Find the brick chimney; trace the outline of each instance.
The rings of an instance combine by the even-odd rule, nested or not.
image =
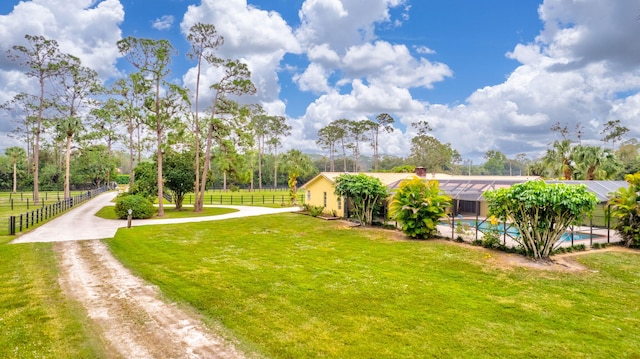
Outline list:
[[[427,173],[426,168],[420,166],[415,168],[415,175],[421,178],[426,178]]]

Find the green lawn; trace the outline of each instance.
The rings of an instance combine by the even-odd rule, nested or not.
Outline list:
[[[105,358],[99,339],[94,335],[86,320],[86,313],[74,303],[64,299],[57,282],[56,259],[50,243],[12,245],[6,244],[14,237],[0,236],[0,358]]]
[[[171,205],[165,205],[165,216],[161,219],[174,218],[181,218],[196,217],[211,216],[237,212],[237,210],[229,208],[205,207],[202,212],[194,213],[192,207],[184,207],[180,210],[175,210],[175,207]],[[107,219],[118,219],[114,210],[115,206],[105,206],[96,213],[96,216]],[[150,219],[158,218],[159,220],[160,217],[155,216]]]
[[[135,272],[161,288],[172,300],[190,304],[213,323],[221,323],[247,348],[271,358],[409,358],[441,357],[496,358],[640,358],[640,343],[637,339],[640,327],[640,255],[598,251],[578,258],[591,270],[577,273],[539,271],[523,268],[496,268],[489,252],[440,241],[391,240],[388,231],[348,229],[340,222],[328,222],[294,213],[215,222],[154,227],[140,227],[118,232],[116,238],[107,241],[115,255]]]
[[[9,233],[9,216],[18,215],[33,211],[42,207],[42,204],[47,205],[55,203],[62,199],[63,199],[63,191],[41,191],[39,205],[34,205],[31,192],[20,192],[16,193],[8,192],[0,192],[0,236],[5,235]],[[85,191],[71,191],[70,194],[72,197],[87,192]]]

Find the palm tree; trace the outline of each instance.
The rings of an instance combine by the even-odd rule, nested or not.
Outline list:
[[[577,172],[579,172],[582,178],[586,180],[605,179],[612,178],[618,172],[621,165],[611,150],[595,146],[583,145],[578,145],[572,150],[571,159],[575,164]]]
[[[572,180],[574,169],[571,160],[572,142],[567,139],[560,141],[555,141],[553,144],[552,149],[548,149],[543,159],[544,166],[551,172],[552,176],[557,176],[562,175],[565,180]]]
[[[632,175],[628,175],[624,178],[629,184],[628,188],[623,187],[618,190],[609,201],[612,216],[618,220],[615,228],[620,234],[626,246],[633,244],[631,243],[640,244],[640,238],[640,173]]]
[[[25,157],[25,150],[20,147],[10,147],[5,149],[5,154],[12,159],[13,169],[13,193],[17,193],[17,164],[18,160]]]
[[[82,129],[82,123],[80,119],[76,117],[69,117],[57,123],[57,128],[60,135],[66,137],[65,171],[64,192],[64,199],[70,199],[70,165],[71,145],[74,134],[75,134]]]
[[[290,197],[293,204],[297,206],[297,178],[311,175],[316,168],[309,156],[305,155],[299,150],[292,149],[285,153],[282,157],[285,169],[287,170],[289,179],[288,183],[290,191]]]

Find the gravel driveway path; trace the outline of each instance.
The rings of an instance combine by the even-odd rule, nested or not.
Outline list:
[[[93,216],[99,209],[110,204],[116,193],[103,194],[71,210],[65,214],[17,238],[11,243],[44,242],[56,242],[53,247],[57,253],[60,273],[59,282],[65,294],[81,303],[106,344],[109,356],[115,358],[244,358],[245,356],[230,343],[226,342],[195,316],[184,311],[174,304],[164,302],[158,289],[135,276],[113,257],[104,243],[94,239],[112,238],[120,227],[126,227],[126,221],[108,220]],[[295,211],[296,208],[270,208],[239,206],[224,206],[236,208],[240,211],[218,216],[174,219],[134,220],[132,226],[174,223],[198,222]]]

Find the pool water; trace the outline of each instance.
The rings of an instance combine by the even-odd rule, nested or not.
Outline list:
[[[476,227],[476,220],[455,220],[456,227],[460,223],[465,224],[472,230]],[[573,240],[583,240],[591,238],[591,234],[587,233],[577,233],[573,232]],[[478,228],[482,233],[489,230],[491,226],[487,220],[486,222],[481,222]],[[516,237],[520,234],[516,228],[511,227],[507,229],[507,235],[512,237]],[[571,232],[565,232],[561,237],[563,241],[571,241]],[[504,232],[504,228],[501,223],[498,227],[498,232],[502,235]],[[451,225],[446,222],[441,222],[441,224],[446,225]],[[600,237],[594,234],[592,238]]]

